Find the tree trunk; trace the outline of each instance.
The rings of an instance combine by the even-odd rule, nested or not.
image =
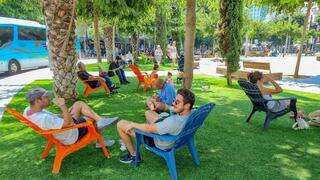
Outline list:
[[[112,36],[112,42],[113,56],[113,61],[115,61],[115,31],[116,27],[114,23],[113,27]]]
[[[138,50],[139,46],[138,48],[139,39],[139,36],[137,32],[134,32],[131,37],[132,49],[132,54],[135,61],[138,57],[138,53],[139,49]]]
[[[312,8],[313,0],[308,0],[307,12],[305,17],[304,18],[304,23],[301,39],[299,50],[298,54],[297,61],[294,74],[294,77],[297,78],[299,77],[299,72],[301,57],[303,49],[303,46],[305,38],[306,32],[308,27],[308,23],[311,9]]]
[[[163,6],[158,7],[160,8],[156,8],[156,18],[155,22],[156,26],[156,45],[160,45],[164,56],[167,54],[167,50],[166,39],[167,39],[166,34],[167,29],[166,28],[166,13],[164,8],[163,7]]]
[[[77,61],[76,44],[75,27],[75,23],[76,13],[75,15],[76,0],[71,0],[67,1],[63,0],[58,0],[54,1],[48,0],[43,0],[43,10],[47,26],[47,35],[49,51],[53,73],[53,78],[54,82],[53,87],[53,91],[56,96],[61,97],[68,101],[77,99],[77,95],[76,86],[77,80],[76,65]]]
[[[110,26],[105,27],[104,31],[105,37],[106,53],[107,58],[106,56],[108,62],[113,61],[113,26],[112,26],[108,25]]]
[[[183,87],[189,89],[191,88],[193,78],[194,48],[195,40],[196,20],[196,0],[187,0],[186,21],[185,43],[184,53],[185,57],[184,66],[184,70]]]
[[[180,53],[182,43],[181,41],[180,34],[179,30],[180,24],[179,25],[181,14],[181,10],[179,8],[178,2],[175,2],[172,7],[173,7],[172,10],[172,30],[171,32],[173,41],[176,41],[176,44],[177,52]]]
[[[95,39],[94,40],[94,44],[96,51],[97,60],[98,62],[102,62],[101,57],[100,39],[99,28],[99,21],[97,12],[96,11],[94,7],[93,14],[93,21],[94,31],[94,35]]]

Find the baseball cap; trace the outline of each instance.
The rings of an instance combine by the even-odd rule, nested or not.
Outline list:
[[[51,92],[46,90],[42,88],[33,88],[29,90],[28,91],[25,96],[26,100],[29,102],[31,102],[36,99],[40,97],[49,96],[51,96]]]

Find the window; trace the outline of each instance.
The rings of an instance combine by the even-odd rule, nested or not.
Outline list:
[[[24,27],[19,27],[19,31],[18,29],[19,34],[18,39],[21,40],[46,40],[46,34],[45,29],[40,28]]]
[[[11,27],[0,27],[0,48],[6,44],[7,44],[13,40],[13,28]]]

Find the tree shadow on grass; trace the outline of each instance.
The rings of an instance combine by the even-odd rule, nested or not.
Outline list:
[[[312,177],[318,177],[320,173],[317,167],[320,154],[319,150],[318,135],[319,129],[313,128],[307,131],[295,131],[291,129],[292,122],[287,115],[278,118],[272,122],[268,130],[262,130],[265,113],[256,113],[249,124],[244,122],[251,111],[252,106],[250,101],[238,86],[230,88],[222,85],[226,81],[211,79],[206,80],[195,78],[192,90],[196,93],[196,106],[200,106],[210,101],[217,104],[195,136],[196,146],[201,162],[200,168],[194,165],[190,154],[186,148],[176,153],[176,160],[178,176],[183,179],[213,179],[223,177],[229,179],[258,179],[262,177],[268,179],[278,179],[291,178],[304,179]],[[3,168],[0,169],[0,177],[15,177],[20,178],[31,177],[54,178],[93,178],[103,178],[108,177],[112,179],[135,179],[148,179],[152,178],[159,179],[169,179],[170,175],[164,160],[142,148],[143,163],[137,168],[118,162],[118,156],[125,154],[120,152],[118,143],[113,147],[109,149],[111,158],[106,161],[100,149],[96,149],[90,145],[77,152],[70,155],[63,161],[61,171],[56,177],[51,174],[54,157],[54,149],[46,160],[40,160],[39,157],[46,144],[46,140],[22,124],[17,120],[5,113],[3,120],[0,124],[1,137],[0,142],[0,159]],[[135,79],[130,79],[132,84],[121,87],[118,94],[107,97],[103,91],[96,92],[86,98],[80,95],[79,99],[85,101],[99,114],[106,116],[116,116],[137,122],[144,122],[145,100],[152,95],[152,89],[145,93],[135,90],[136,84]],[[28,105],[24,99],[25,90],[31,87],[31,85],[16,95],[10,105],[20,112]],[[303,105],[308,105],[305,110],[309,111],[318,105],[309,94],[299,96]],[[113,139],[119,139],[114,125],[103,132],[103,136]],[[50,82],[42,82],[39,84],[48,89],[52,88]],[[58,108],[53,106],[50,111],[59,112]],[[297,95],[290,91],[288,95],[284,92],[284,96]],[[79,85],[79,92],[83,91],[84,86]],[[209,84],[210,88],[201,88]]]

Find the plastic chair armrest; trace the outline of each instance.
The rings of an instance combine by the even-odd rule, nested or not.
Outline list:
[[[134,131],[136,134],[137,135],[141,135],[150,137],[159,139],[165,141],[174,141],[178,139],[178,137],[177,136],[167,135],[161,135],[152,133],[148,133],[137,129],[134,129]]]
[[[68,127],[61,129],[54,130],[42,131],[41,134],[53,134],[66,131],[69,130],[77,128],[86,127],[93,126],[92,122],[90,121],[83,123]]]
[[[291,98],[293,97],[289,98],[282,98],[274,99],[266,100],[267,102],[272,101],[284,100],[288,100],[297,99],[295,98]]]
[[[145,76],[150,77],[150,75],[146,72],[142,72],[140,73],[147,75]]]

